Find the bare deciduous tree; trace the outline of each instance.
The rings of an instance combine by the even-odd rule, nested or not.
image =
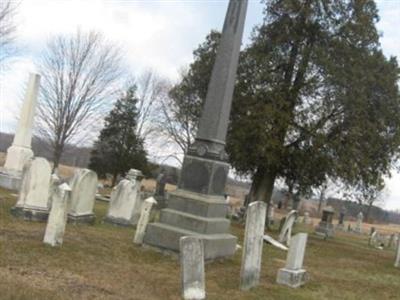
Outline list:
[[[14,1],[8,0],[1,0],[0,3],[0,64],[3,65],[6,60],[15,54],[16,50],[14,46],[15,36],[16,30],[16,26],[14,21],[16,12],[17,6]]]
[[[94,126],[101,124],[104,113],[110,106],[112,97],[119,88],[119,83],[123,73],[121,52],[119,48],[105,40],[102,35],[96,32],[83,33],[78,30],[75,35],[67,36],[62,35],[51,38],[43,55],[39,61],[38,67],[42,75],[41,86],[37,117],[39,134],[48,139],[52,147],[53,155],[54,169],[57,168],[62,154],[65,149],[66,144],[76,144],[80,141],[87,139]]]

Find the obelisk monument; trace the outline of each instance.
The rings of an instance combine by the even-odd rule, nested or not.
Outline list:
[[[204,255],[207,260],[234,255],[237,239],[229,233],[229,222],[226,218],[227,206],[223,197],[229,169],[225,147],[225,142],[233,94],[248,1],[244,0],[230,0],[224,24],[219,47],[208,88],[207,96],[200,121],[199,128],[195,142],[190,146],[185,156],[177,191],[170,193],[167,208],[161,211],[159,223],[149,223],[144,240],[145,244],[168,250],[179,251],[179,240],[180,236],[195,235],[200,236],[204,243]]]
[[[23,104],[20,117],[14,139],[11,147],[8,147],[6,161],[4,167],[0,171],[0,186],[14,190],[19,188],[21,174],[24,164],[33,157],[33,152],[31,148],[32,133],[35,111],[37,103],[37,98],[40,80],[40,75],[36,74],[30,74],[27,90]]]

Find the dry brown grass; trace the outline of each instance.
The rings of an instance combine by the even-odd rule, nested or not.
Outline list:
[[[154,251],[133,245],[132,240],[134,233],[133,228],[119,228],[101,222],[107,208],[107,203],[97,202],[95,209],[97,220],[95,226],[67,226],[64,242],[61,248],[52,248],[41,243],[46,224],[26,222],[10,216],[9,209],[15,202],[15,197],[4,190],[0,190],[0,299],[180,299],[180,268],[177,260]],[[311,227],[297,226],[296,231],[310,231],[305,262],[305,266],[311,277],[310,282],[302,288],[295,290],[275,284],[277,270],[284,265],[285,254],[269,245],[264,247],[260,286],[247,292],[242,292],[238,289],[240,269],[241,253],[237,252],[233,258],[212,263],[206,265],[206,286],[208,299],[229,300],[240,299],[398,299],[400,292],[400,270],[393,267],[394,251],[385,250],[381,251],[367,247],[367,237],[340,233],[334,239],[325,241],[314,235]],[[234,224],[232,230],[242,244],[243,225]],[[278,234],[275,226],[272,232],[273,237]]]

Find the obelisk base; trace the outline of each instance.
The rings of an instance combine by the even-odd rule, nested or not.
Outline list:
[[[15,191],[19,191],[21,185],[22,179],[22,172],[12,171],[0,167],[0,187],[10,190]]]
[[[22,172],[24,166],[26,162],[34,156],[34,155],[31,149],[27,147],[12,145],[12,146],[8,148],[7,153],[6,161],[4,167],[6,170],[17,171]]]
[[[227,207],[222,196],[210,196],[178,189],[178,190],[169,194],[168,208],[161,210],[160,219],[158,223],[152,223],[147,226],[146,232],[144,238],[144,244],[166,250],[179,252],[179,241],[182,236],[192,236],[196,235],[202,239],[204,244],[204,254],[205,260],[211,260],[233,256],[235,252],[237,242],[237,238],[229,233],[230,222],[226,217]]]

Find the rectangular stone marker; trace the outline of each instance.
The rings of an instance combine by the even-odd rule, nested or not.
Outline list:
[[[195,236],[180,237],[180,252],[181,274],[183,294],[182,296],[186,300],[206,299],[205,286],[204,257],[204,250],[203,241],[199,238]]]
[[[67,220],[67,215],[68,211],[67,208],[71,190],[68,184],[64,183],[55,190],[52,196],[52,205],[47,224],[44,238],[43,242],[52,246],[62,245],[65,228]]]
[[[307,280],[307,275],[306,270],[303,269],[303,263],[308,235],[305,233],[300,233],[293,237],[291,243],[287,257],[286,266],[278,271],[277,280],[278,284],[286,285],[290,287],[295,288],[299,287],[304,284]]]
[[[260,276],[262,256],[263,242],[266,213],[266,203],[259,201],[251,203],[248,207],[246,221],[244,243],[242,255],[241,277],[240,286],[240,290],[247,290],[258,285]]]
[[[394,266],[398,268],[400,268],[400,237],[397,241],[397,245],[396,258]]]
[[[136,229],[135,236],[133,242],[136,244],[142,244],[148,222],[149,222],[150,215],[153,204],[157,204],[157,202],[153,197],[149,197],[151,198],[146,199],[143,204],[142,206],[141,213]]]

